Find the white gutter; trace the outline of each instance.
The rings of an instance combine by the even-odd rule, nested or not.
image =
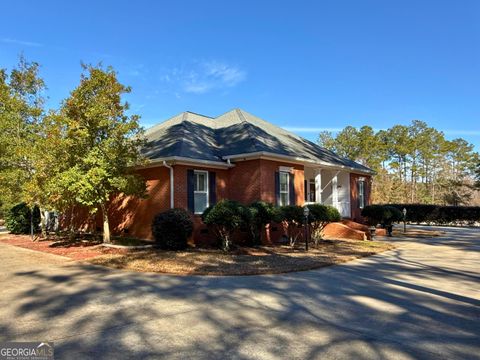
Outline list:
[[[170,208],[173,209],[174,207],[174,170],[172,166],[168,165],[166,161],[163,161],[163,166],[164,166],[170,170]]]
[[[236,165],[219,161],[205,160],[188,158],[184,157],[174,156],[169,156],[171,157],[166,157],[154,159],[149,160],[146,165],[140,167],[145,168],[151,167],[158,166],[158,164],[162,164],[167,161],[176,165],[191,165],[205,167],[217,168],[226,169],[234,167]]]
[[[267,152],[262,151],[262,152],[247,153],[241,154],[236,154],[222,157],[222,159],[229,161],[237,159],[238,160],[245,160],[255,158],[273,159],[276,160],[280,159],[288,162],[292,162],[301,164],[316,165],[320,165],[326,168],[332,169],[343,170],[348,170],[352,172],[366,174],[374,174],[374,171],[362,170],[360,169],[342,165],[337,165],[322,161],[316,161],[308,159],[285,155],[281,155],[273,153]]]

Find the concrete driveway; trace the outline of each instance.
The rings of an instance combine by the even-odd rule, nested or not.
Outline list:
[[[79,264],[60,257],[0,244],[0,340],[54,340],[57,359],[152,359],[157,358],[254,359],[336,359],[340,358],[369,359],[480,359],[480,230],[445,228],[448,234],[441,238],[421,240],[417,242],[402,241],[396,250],[343,265],[312,271],[283,275],[239,277],[184,277],[124,272]]]

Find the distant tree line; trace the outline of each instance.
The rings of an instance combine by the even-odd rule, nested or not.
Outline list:
[[[348,126],[336,134],[326,131],[320,133],[318,142],[321,146],[334,151],[340,155],[358,162],[371,168],[377,172],[374,180],[372,192],[373,201],[377,203],[414,203],[452,205],[468,205],[472,203],[476,192],[480,186],[480,159],[472,144],[461,138],[450,140],[446,139],[444,133],[419,120],[413,120],[410,125],[396,125],[388,129],[376,131],[371,126],[364,126],[360,128]]]

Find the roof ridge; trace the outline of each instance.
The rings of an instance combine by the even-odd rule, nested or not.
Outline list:
[[[188,111],[184,111],[184,113],[188,113],[193,114],[199,116],[200,116],[211,119],[216,119],[213,117],[202,114],[190,111],[186,110]]]
[[[234,108],[235,111],[239,117],[242,123],[246,124],[245,125],[246,130],[255,149],[258,150],[258,148],[256,142],[256,137],[252,134],[250,126],[252,125],[248,122],[243,114],[241,109],[237,108]]]
[[[178,153],[182,153],[183,144],[184,144],[186,136],[186,130],[185,123],[187,122],[188,112],[189,111],[185,111],[184,113],[183,111],[181,123],[182,135],[180,140],[178,144]]]

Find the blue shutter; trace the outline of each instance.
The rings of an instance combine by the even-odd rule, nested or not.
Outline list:
[[[294,183],[294,174],[289,173],[289,205],[296,205],[296,197]]]
[[[194,170],[190,169],[188,170],[187,171],[187,200],[188,210],[190,210],[193,214],[194,212]]]
[[[216,173],[214,172],[209,172],[209,205],[215,205],[217,201],[216,190]]]
[[[275,172],[275,201],[276,201],[275,205],[278,206],[280,205],[280,183],[279,172]]]

